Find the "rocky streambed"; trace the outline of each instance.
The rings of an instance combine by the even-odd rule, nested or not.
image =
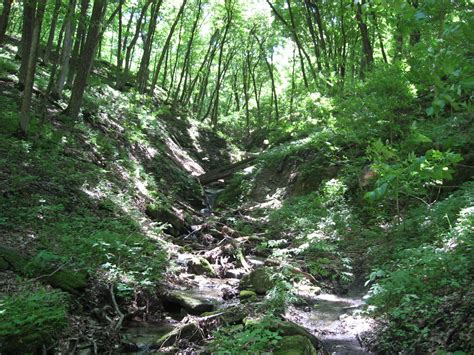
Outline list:
[[[283,267],[282,262],[268,257],[253,255],[256,245],[263,240],[257,235],[243,236],[227,225],[228,216],[217,217],[213,215],[215,196],[222,188],[207,189],[207,207],[194,220],[197,224],[191,225],[188,235],[175,237],[178,248],[172,255],[175,271],[163,284],[160,293],[162,320],[157,323],[138,322],[126,324],[121,333],[121,353],[163,352],[168,353],[210,353],[206,346],[212,337],[212,332],[219,327],[245,323],[249,318],[258,319],[265,311],[260,307],[269,291],[276,285],[273,276]],[[269,326],[278,330],[283,339],[275,346],[275,354],[370,354],[364,349],[362,335],[372,328],[372,320],[363,314],[363,297],[367,291],[363,286],[363,276],[360,272],[343,294],[323,292],[312,275],[306,273],[297,264],[287,260],[287,269],[303,282],[294,283],[291,292],[297,296],[298,301],[287,307],[285,312]]]

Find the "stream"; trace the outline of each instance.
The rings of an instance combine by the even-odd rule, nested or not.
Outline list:
[[[138,323],[126,325],[121,332],[122,343],[127,344],[122,353],[146,353],[155,351],[150,345],[176,327],[187,314],[199,315],[203,311],[212,311],[229,307],[240,303],[238,295],[239,280],[245,272],[242,268],[236,268],[229,270],[220,278],[215,276],[193,273],[188,266],[193,259],[202,256],[202,249],[177,255],[177,264],[183,266],[183,271],[179,275],[179,283],[166,285],[170,295],[168,301],[164,302],[164,318],[162,322],[157,324]],[[305,303],[301,305],[292,305],[287,308],[284,318],[302,326],[322,342],[326,354],[372,354],[364,349],[361,339],[361,334],[370,330],[373,325],[372,320],[364,315],[363,310],[364,302],[363,298],[367,291],[364,285],[364,276],[359,273],[348,288],[348,292],[343,295],[332,293],[322,293],[316,294],[309,292],[303,296]],[[206,209],[200,212],[207,217],[212,215],[215,201],[217,196],[223,189],[219,187],[206,188]],[[265,258],[250,255],[246,255],[246,260],[252,268],[258,268],[265,264]],[[186,298],[192,299],[191,305]]]

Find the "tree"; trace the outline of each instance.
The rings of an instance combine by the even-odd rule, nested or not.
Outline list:
[[[31,36],[26,43],[28,43],[29,48],[24,48],[23,56],[27,57],[26,64],[24,71],[25,78],[23,83],[24,87],[23,97],[21,102],[20,117],[20,128],[23,135],[27,135],[30,119],[30,108],[33,90],[34,79],[35,75],[40,34],[46,5],[46,1],[31,1],[31,8],[24,10],[29,14],[32,10],[33,17],[31,20],[33,27],[31,31],[26,31],[24,32]],[[24,26],[29,24],[29,22],[25,22]]]
[[[61,0],[56,0],[52,15],[52,16],[48,38],[45,50],[44,49],[43,61],[46,65],[48,63],[50,54],[53,46],[53,43],[56,31],[57,21],[59,16],[59,12],[61,7]]]
[[[87,37],[78,62],[78,73],[82,74],[75,77],[75,78],[68,107],[64,112],[72,119],[76,119],[79,114],[85,89],[90,72],[92,68],[93,61],[98,42],[102,33],[101,28],[102,23],[107,7],[107,0],[94,0],[94,4],[87,33]]]
[[[7,29],[10,16],[11,8],[11,6],[13,2],[13,0],[3,0],[3,8],[2,13],[0,16],[0,45],[3,43],[4,39]]]
[[[56,80],[52,90],[52,96],[56,98],[61,97],[62,93],[69,71],[73,41],[72,36],[75,26],[74,14],[76,5],[76,0],[69,0],[67,12],[65,19],[64,32],[62,48],[60,58],[60,67],[59,74]]]

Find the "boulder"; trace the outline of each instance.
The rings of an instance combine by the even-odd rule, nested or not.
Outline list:
[[[273,322],[270,327],[271,330],[279,330],[281,334],[286,337],[296,336],[300,336],[305,338],[311,343],[314,348],[318,350],[322,350],[323,346],[320,340],[313,335],[307,330],[303,327],[297,324],[290,321],[278,321]]]
[[[193,294],[192,292],[188,291],[173,290],[168,292],[163,296],[163,300],[166,308],[166,304],[178,305],[183,308],[191,314],[195,315],[199,315],[205,312],[209,312],[214,310],[215,306],[213,302],[201,296]]]
[[[307,337],[300,335],[295,335],[291,336],[286,336],[281,339],[276,346],[273,352],[274,355],[302,355],[300,354],[309,355],[317,355],[317,351],[311,342]]]
[[[202,257],[193,257],[190,261],[188,265],[189,269],[190,272],[199,275],[205,275],[213,277],[216,277],[217,275],[214,269],[208,260]]]
[[[201,315],[203,318],[214,321],[214,320],[218,320],[218,322],[227,325],[233,325],[242,323],[243,319],[247,316],[248,310],[245,306],[241,305],[237,305],[235,306],[229,307],[225,309],[220,309],[216,311],[210,312],[206,312]]]
[[[246,275],[240,280],[239,289],[244,290],[254,290],[258,294],[265,294],[271,289],[275,286],[275,281],[271,279],[273,269],[268,267],[260,267]]]
[[[257,296],[256,292],[249,290],[243,290],[239,292],[239,297],[241,301],[246,301],[254,299],[256,299],[256,295]]]
[[[154,220],[158,221],[164,224],[166,223],[171,226],[166,231],[175,236],[178,236],[186,231],[186,220],[184,213],[181,211],[172,207],[166,206],[162,206],[155,204],[148,204],[146,208],[145,212],[147,216]]]

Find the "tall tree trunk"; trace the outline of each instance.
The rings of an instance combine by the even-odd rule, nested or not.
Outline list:
[[[361,36],[362,42],[362,47],[365,59],[364,60],[364,64],[366,68],[369,68],[374,61],[373,56],[373,51],[368,32],[367,25],[363,19],[362,9],[362,5],[366,4],[366,0],[361,0],[361,2],[358,2],[356,6],[356,18],[359,28]]]
[[[301,68],[306,88],[309,86],[305,71],[304,60],[305,57],[307,61],[314,80],[317,78],[315,70],[312,64],[311,60],[302,43],[298,35],[294,18],[291,6],[291,0],[286,0],[286,4],[287,4],[290,17],[290,25],[276,9],[273,5],[270,0],[266,0],[269,5],[276,16],[290,31],[297,46],[300,58]]]
[[[227,41],[227,37],[232,24],[233,14],[233,4],[229,5],[226,1],[226,21],[223,35],[219,50],[218,63],[217,78],[215,89],[215,94],[214,103],[212,106],[212,97],[211,100],[212,109],[211,112],[211,123],[214,129],[217,129],[218,111],[219,100],[220,94],[220,88],[224,73],[223,63],[224,55],[224,48]],[[204,117],[207,117],[207,113]]]
[[[154,6],[152,6],[151,16],[146,37],[144,45],[143,53],[142,58],[140,62],[140,66],[137,77],[138,91],[141,93],[145,93],[148,81],[149,71],[149,67],[151,54],[154,35],[156,27],[156,23],[159,11],[163,0],[159,0]]]
[[[255,102],[256,100],[257,115],[259,126],[260,128],[261,126],[261,116],[260,103],[260,99],[259,92],[257,86],[257,82],[256,78],[255,71],[258,66],[259,62],[258,58],[257,61],[254,65],[252,70],[250,70],[250,74],[251,76],[254,94]],[[248,65],[249,65],[250,68],[250,62]]]
[[[289,112],[291,116],[293,109],[294,100],[296,84],[295,75],[296,54],[295,48],[293,50],[292,60],[292,64],[291,83],[290,104],[290,108]]]
[[[74,16],[76,4],[76,0],[69,0],[68,8],[65,20],[65,25],[63,43],[60,60],[60,68],[59,73],[52,90],[52,96],[56,98],[60,98],[61,97],[69,70],[73,42],[72,37],[75,27],[75,23]]]
[[[249,72],[250,68],[248,66],[248,62],[247,58],[251,55],[250,54],[247,50],[246,56],[243,61],[242,66],[242,79],[244,95],[245,118],[247,135],[249,135],[250,131],[250,122],[249,101],[250,97],[249,92]],[[234,88],[235,92],[237,93],[237,88]]]
[[[131,68],[132,58],[132,52],[138,40],[141,31],[141,27],[143,23],[143,20],[145,16],[149,6],[153,0],[148,0],[145,4],[142,9],[136,25],[134,34],[131,40],[129,45],[127,47],[125,55],[125,63],[123,76],[121,77],[119,86],[117,87],[121,88],[125,82],[129,80],[129,73]]]
[[[92,66],[98,42],[102,33],[101,30],[101,24],[107,8],[107,0],[94,0],[93,8],[86,39],[83,50],[79,59],[78,73],[82,74],[75,77],[69,104],[65,112],[71,119],[76,120],[79,114],[86,85]]]
[[[136,9],[135,6],[132,10],[126,28],[125,34],[121,40],[122,35],[123,19],[123,11],[121,3],[119,14],[119,39],[117,47],[117,63],[116,86],[117,89],[121,89],[122,85],[123,78],[123,74],[124,54],[126,51],[131,28]]]
[[[347,46],[347,41],[346,34],[344,13],[345,13],[344,5],[344,1],[340,0],[340,6],[341,14],[340,18],[341,26],[341,30],[342,50],[341,57],[339,67],[339,74],[341,78],[342,89],[343,88],[346,71]]]
[[[44,53],[43,57],[43,61],[46,65],[48,63],[51,52],[56,31],[57,21],[59,16],[59,12],[61,7],[61,0],[56,0],[54,9],[53,10],[49,33],[46,47]]]
[[[188,73],[190,65],[191,59],[191,55],[192,47],[196,31],[200,18],[202,7],[202,0],[198,0],[197,9],[195,20],[192,26],[191,32],[191,36],[188,42],[186,51],[184,59],[183,67],[181,71],[180,77],[176,91],[174,97],[174,101],[177,101],[179,94],[181,90],[181,86],[183,79],[185,80],[183,86],[182,93],[184,93],[186,89],[187,83]]]
[[[306,20],[313,44],[315,54],[317,62],[318,70],[321,71],[322,69],[321,59],[321,55],[319,46],[316,33],[314,27],[312,19],[310,7],[309,2],[309,0],[305,0],[305,14]]]
[[[202,72],[205,67],[206,63],[213,61],[214,55],[217,48],[215,44],[217,40],[219,34],[219,30],[216,30],[211,37],[207,51],[200,65],[195,77],[191,82],[190,86],[185,93],[184,89],[180,100],[185,106],[189,101],[193,92],[196,84]]]
[[[275,108],[276,119],[278,122],[279,118],[278,101],[276,90],[276,86],[272,64],[269,62],[267,56],[266,56],[264,47],[262,42],[254,32],[254,35],[256,39],[260,49],[261,55],[264,59],[268,70],[271,81],[272,101]]]
[[[312,11],[311,11],[315,19],[318,28],[319,36],[319,41],[321,45],[321,47],[325,57],[325,64],[327,69],[329,67],[326,49],[325,31],[319,6],[317,2],[319,1],[317,0],[306,0],[309,7]]]
[[[0,16],[0,46],[2,45],[7,29],[11,10],[11,6],[13,2],[13,0],[3,0],[3,8],[2,13]]]
[[[169,46],[176,27],[184,11],[185,6],[187,2],[187,0],[183,0],[182,4],[174,21],[171,27],[169,32],[162,49],[155,72],[153,76],[152,84],[151,87],[150,92],[154,92],[153,91],[156,85],[163,61],[165,55],[165,51],[167,50]]]
[[[36,8],[37,0],[29,0],[24,3],[23,10],[23,21],[22,34],[20,46],[20,50],[21,62],[19,72],[19,81],[18,86],[20,90],[24,90],[28,68],[28,64],[31,47],[31,43],[33,35],[34,23]],[[39,39],[39,33],[38,35],[38,41]]]
[[[78,60],[83,49],[85,38],[85,34],[87,26],[87,13],[89,6],[90,0],[81,0],[80,12],[76,34],[74,40],[74,45],[71,57],[70,69],[68,75],[67,82],[68,86],[72,86],[76,72],[76,69],[80,63],[79,64]]]
[[[385,63],[387,64],[388,62],[388,58],[386,54],[382,36],[378,23],[377,18],[375,11],[372,11],[372,16],[374,21],[374,25],[377,35],[379,42],[380,47],[384,62]]]
[[[31,6],[33,6],[33,17],[32,22],[33,26],[30,39],[29,41],[30,47],[28,51],[28,55],[25,79],[24,84],[24,91],[21,104],[20,115],[20,128],[23,134],[26,136],[28,130],[30,119],[30,108],[33,90],[35,72],[38,53],[39,38],[46,5],[46,1],[41,1],[41,0],[36,3],[32,1]]]

